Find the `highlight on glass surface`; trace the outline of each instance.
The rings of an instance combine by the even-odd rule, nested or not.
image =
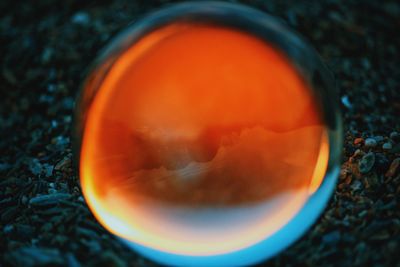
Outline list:
[[[307,230],[320,214],[332,194],[338,172],[341,143],[341,125],[333,80],[316,53],[307,43],[278,20],[257,10],[242,5],[214,2],[193,2],[173,5],[153,13],[132,25],[111,41],[95,62],[83,86],[77,108],[76,143],[82,190],[88,205],[97,219],[107,230],[116,235],[138,252],[162,264],[185,266],[238,266],[252,264],[273,256],[291,244]]]

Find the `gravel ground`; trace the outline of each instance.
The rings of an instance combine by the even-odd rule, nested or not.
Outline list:
[[[0,266],[157,266],[127,249],[96,222],[84,202],[72,161],[71,134],[74,99],[87,67],[98,52],[116,32],[145,13],[169,1],[121,1],[117,0],[87,1],[14,1],[2,0],[0,6]],[[323,215],[304,237],[278,256],[259,266],[400,266],[400,111],[400,4],[395,1],[258,1],[244,1],[245,2],[280,17],[307,38],[316,48],[335,75],[340,93],[345,125],[345,140],[341,175],[336,191]]]

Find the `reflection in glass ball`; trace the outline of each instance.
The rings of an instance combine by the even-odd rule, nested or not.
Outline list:
[[[214,255],[242,249],[263,240],[283,227],[301,209],[308,198],[319,186],[326,172],[329,151],[327,133],[311,90],[288,59],[277,48],[250,34],[227,27],[197,23],[173,23],[149,33],[120,55],[105,77],[88,111],[82,143],[80,166],[82,189],[89,205],[99,221],[111,232],[130,241],[162,251],[188,255]]]

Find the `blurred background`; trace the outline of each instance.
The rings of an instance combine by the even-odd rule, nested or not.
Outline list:
[[[120,0],[82,1],[18,1],[2,0],[0,7],[0,266],[157,266],[129,250],[99,225],[88,210],[81,193],[72,155],[71,140],[74,100],[87,68],[101,48],[119,31],[152,10],[176,1],[124,1]],[[300,33],[314,46],[336,78],[345,125],[342,170],[336,191],[323,215],[301,240],[276,257],[259,266],[400,266],[400,57],[400,3],[396,1],[357,1],[353,0],[301,1],[255,1],[229,1],[245,3],[278,17]]]

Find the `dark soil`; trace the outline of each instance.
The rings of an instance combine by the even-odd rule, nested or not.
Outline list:
[[[2,0],[0,4],[0,257],[0,266],[156,266],[127,248],[98,224],[89,211],[83,199],[75,169],[72,163],[71,134],[74,99],[87,68],[98,52],[116,32],[145,13],[169,1],[120,1],[116,0],[88,1],[69,0],[63,1],[20,1]],[[345,128],[344,158],[339,183],[328,207],[314,226],[297,242],[278,256],[260,266],[400,266],[400,133],[400,3],[395,1],[357,1],[353,0],[305,1],[258,1],[244,1],[245,2],[280,17],[308,39],[319,52],[330,69],[335,75],[340,92]]]

